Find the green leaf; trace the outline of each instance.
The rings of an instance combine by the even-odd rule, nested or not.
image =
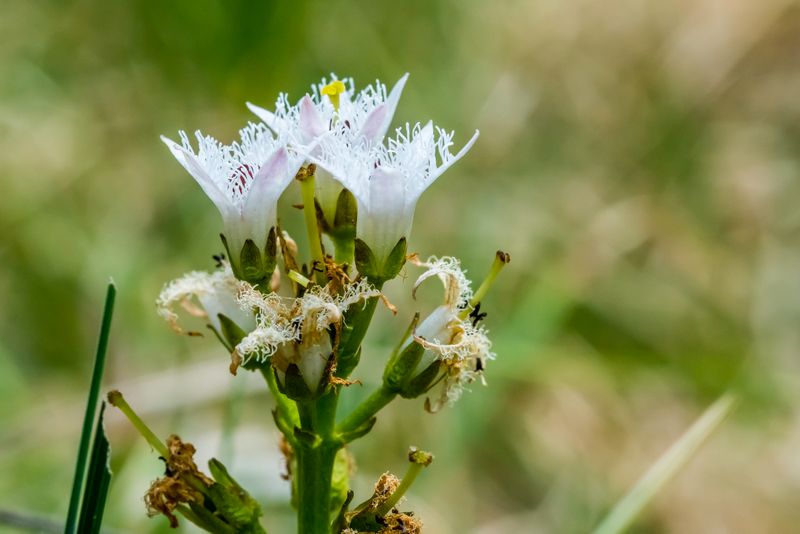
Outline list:
[[[72,534],[76,532],[76,526],[86,471],[86,466],[91,436],[95,418],[99,393],[105,366],[107,348],[111,324],[116,293],[116,289],[113,283],[109,283],[107,289],[104,308],[93,371],[84,418],[70,500],[65,530],[65,534]]]
[[[83,497],[78,525],[78,532],[91,534],[95,534],[100,532],[105,505],[112,473],[109,466],[110,454],[110,447],[104,429],[103,417],[106,404],[102,402],[96,426],[94,440]]]

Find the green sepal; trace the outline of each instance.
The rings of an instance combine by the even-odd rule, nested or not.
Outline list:
[[[205,501],[201,504],[193,501],[188,503],[189,508],[193,513],[193,517],[186,514],[183,515],[197,526],[204,530],[217,534],[236,534],[235,528],[227,524],[222,518],[212,511],[205,507],[205,504],[212,501]]]
[[[388,363],[385,369],[383,380],[386,387],[392,391],[400,393],[404,387],[410,380],[420,361],[425,349],[419,343],[411,342]]]
[[[270,279],[277,263],[276,257],[277,253],[277,236],[274,226],[269,231],[263,250],[251,239],[247,239],[238,254],[232,254],[226,237],[222,233],[220,236],[228,256],[231,260],[231,267],[235,276],[240,279],[256,285],[267,285]]]
[[[229,347],[236,347],[247,334],[247,333],[232,320],[220,312],[216,317],[219,319],[221,332],[220,333],[227,343]]]
[[[362,276],[366,277],[372,281],[380,279],[380,267],[374,254],[367,244],[359,238],[355,238],[354,243],[354,258],[356,267],[358,271]]]
[[[262,266],[261,252],[259,248],[252,239],[247,239],[244,244],[240,252],[240,271],[244,280],[250,282],[260,281],[264,276],[264,272]]]
[[[407,241],[405,237],[402,237],[393,248],[383,262],[379,262],[371,249],[363,240],[356,238],[354,242],[354,254],[356,267],[359,273],[369,279],[373,284],[378,285],[394,278],[398,275],[406,260]]]
[[[340,193],[337,199],[335,215],[333,223],[333,231],[337,233],[343,231],[354,232],[357,221],[357,201],[351,192],[344,188]]]
[[[382,275],[384,280],[389,280],[393,279],[397,276],[404,265],[406,260],[407,242],[406,238],[402,237],[394,247],[384,262],[382,269]]]
[[[299,368],[295,363],[289,364],[285,372],[285,377],[282,392],[291,399],[296,400],[307,400],[311,399],[315,396],[306,383]]]
[[[223,233],[220,233],[219,236],[222,242],[226,252],[227,256],[231,261],[234,272],[234,274],[236,269],[233,265],[233,261],[235,257],[231,253],[227,239]]]
[[[349,527],[349,522],[347,519],[347,511],[354,497],[354,493],[352,490],[348,490],[346,497],[335,520],[333,521],[331,532],[338,534]]]
[[[334,512],[341,509],[343,504],[347,501],[347,497],[349,488],[350,461],[349,454],[346,449],[342,448],[337,453],[334,462],[332,475],[331,490],[330,511]]]
[[[264,270],[271,276],[277,264],[277,234],[274,226],[269,231],[265,248],[265,255]]]
[[[209,492],[217,513],[230,525],[234,527],[236,532],[251,533],[265,532],[260,525],[258,519],[261,515],[260,505],[230,475],[224,465],[213,457],[207,464],[216,483],[209,488]]]
[[[402,388],[399,393],[401,397],[409,399],[415,398],[427,392],[431,387],[438,377],[441,366],[441,360],[436,360],[423,371],[409,380]]]

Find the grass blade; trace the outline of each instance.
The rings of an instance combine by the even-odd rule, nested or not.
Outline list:
[[[732,411],[736,403],[733,395],[727,394],[721,397],[705,411],[699,419],[658,459],[616,505],[593,532],[593,534],[618,534],[624,531],[635,519],[656,494],[688,461],[705,441]]]
[[[65,530],[65,534],[74,534],[76,530],[76,525],[85,475],[90,442],[97,406],[99,391],[105,366],[106,354],[116,292],[115,284],[109,283],[107,290],[100,332],[92,377],[83,424],[78,453]]]
[[[110,446],[105,434],[103,418],[106,403],[102,402],[96,426],[94,439],[82,501],[80,517],[78,523],[78,532],[90,534],[95,534],[99,533],[109,486],[112,474],[109,466],[110,452]]]

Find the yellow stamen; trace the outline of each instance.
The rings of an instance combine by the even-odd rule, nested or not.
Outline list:
[[[338,80],[333,80],[332,82],[322,87],[320,93],[323,95],[327,95],[335,109],[338,110],[340,102],[340,95],[346,91],[345,85],[342,81]]]

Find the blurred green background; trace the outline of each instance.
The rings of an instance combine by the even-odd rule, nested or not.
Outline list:
[[[63,521],[105,285],[112,276],[119,290],[106,382],[122,391],[160,435],[176,432],[198,446],[200,459],[218,454],[263,504],[270,532],[291,532],[293,521],[269,411],[272,405],[256,375],[229,376],[227,357],[212,340],[175,337],[155,314],[154,301],[163,283],[191,269],[211,269],[221,222],[215,209],[157,138],[199,128],[228,142],[248,119],[247,100],[269,107],[281,90],[296,99],[328,72],[354,77],[358,87],[412,73],[395,122],[432,120],[455,131],[459,147],[477,127],[482,135],[473,151],[432,186],[418,206],[410,248],[422,255],[456,255],[478,280],[500,247],[514,258],[484,306],[498,356],[487,370],[488,388],[476,384],[454,409],[426,415],[420,402],[398,401],[381,417],[372,435],[354,444],[358,500],[385,469],[402,474],[406,447],[416,445],[436,452],[436,461],[413,488],[408,502],[432,533],[586,532],[716,396],[732,387],[743,399],[737,412],[654,502],[633,530],[644,533],[800,533],[800,179],[800,4],[790,0],[567,1],[543,0],[360,2],[325,1],[255,2],[210,0],[75,2],[5,0],[0,18],[0,187],[0,508]],[[167,532],[165,518],[146,519],[141,495],[164,466],[113,411],[107,419],[115,470],[105,524],[119,532]],[[414,310],[427,311],[439,296],[434,284],[417,304],[408,297],[412,268],[408,279],[388,289],[401,314],[379,313],[350,403],[379,379],[381,361]],[[290,228],[299,228],[289,205],[300,197],[290,189],[283,212]]]

